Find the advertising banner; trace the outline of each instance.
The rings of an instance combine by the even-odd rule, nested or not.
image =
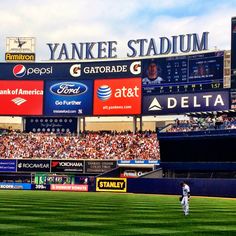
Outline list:
[[[0,111],[0,115],[42,115],[43,107],[43,81],[18,81],[0,80],[0,98],[1,102]]]
[[[93,115],[129,115],[140,114],[141,110],[141,78],[127,78],[125,79],[120,79],[112,80],[114,79],[100,80],[95,80],[94,91],[94,104]]]
[[[51,172],[74,172],[83,173],[84,171],[84,161],[80,160],[52,160],[51,163]]]
[[[236,17],[234,17],[233,19],[232,17],[231,30],[231,107],[232,109],[236,109]]]
[[[43,80],[54,79],[88,79],[92,80],[96,78],[106,78],[135,77],[140,76],[141,72],[141,61],[133,60],[127,60],[123,61],[98,62],[82,63],[0,63],[0,79],[12,79],[16,80],[23,79],[39,79]]]
[[[174,114],[183,114],[187,112],[192,112],[215,111],[229,110],[229,90],[214,92],[209,92],[189,94],[176,94],[149,96],[143,96],[143,115],[151,115]]]
[[[2,182],[1,184],[0,182],[0,189],[16,190],[31,190],[31,184],[23,183],[6,183]]]
[[[65,116],[92,115],[92,106],[93,84],[93,80],[87,80],[79,81],[75,80],[71,81],[53,80],[50,80],[45,82],[45,108],[44,106],[45,115],[52,116],[57,116],[61,115]]]
[[[127,167],[125,169],[125,167],[120,169],[120,177],[123,178],[137,178],[143,175],[148,173],[154,169],[151,168],[141,168],[135,167],[131,168]]]
[[[16,160],[12,160],[0,159],[0,172],[16,172]]]
[[[236,79],[236,17],[235,17],[233,18],[232,18],[231,35],[231,64],[232,74],[234,77],[232,78]],[[235,80],[233,81],[235,86],[234,88],[236,88],[236,82]]]
[[[33,53],[5,53],[5,60],[8,61],[13,61],[11,62],[16,61],[14,62],[19,61],[35,61],[35,54]]]
[[[78,78],[86,79],[97,78],[95,79],[102,78],[106,78],[135,77],[140,76],[141,72],[141,61],[137,61],[129,60],[122,61],[116,60],[117,61],[113,61],[107,62],[109,61],[103,61],[87,63],[74,64],[70,65],[70,76]]]
[[[67,191],[82,192],[88,192],[88,185],[71,184],[70,184],[51,184],[50,186],[50,190],[53,191]]]
[[[151,165],[158,165],[160,164],[160,160],[118,160],[118,165],[131,165],[129,164],[135,165],[139,165],[141,164],[144,165],[142,164],[146,165],[144,164]]]
[[[125,178],[96,178],[96,191],[116,192],[127,192],[127,179]]]
[[[69,132],[72,133],[76,133],[77,131],[77,118],[70,117],[66,118],[60,117],[34,117],[28,117],[30,118],[25,118],[25,131],[28,132],[47,132],[52,133],[50,132],[57,133],[65,133]]]
[[[85,161],[85,173],[103,173],[111,170],[117,167],[117,162],[115,161],[99,161],[95,160],[93,161]]]
[[[31,186],[31,190],[40,190],[45,191],[46,190],[50,190],[50,185],[48,184],[32,184]]]
[[[17,160],[17,172],[50,172],[50,160]]]

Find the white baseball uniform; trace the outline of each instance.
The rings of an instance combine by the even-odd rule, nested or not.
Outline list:
[[[189,213],[189,202],[190,188],[187,184],[183,184],[185,185],[182,188],[183,192],[182,195],[182,199],[181,203],[184,213],[184,215],[188,215]]]
[[[164,80],[159,76],[158,77],[154,79],[150,79],[147,77],[143,78],[142,80],[142,84],[154,85],[159,84]]]

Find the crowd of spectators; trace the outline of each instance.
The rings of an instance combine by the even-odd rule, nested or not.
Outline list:
[[[75,135],[68,133],[63,135],[52,133],[25,133],[11,131],[13,132],[0,132],[0,158],[10,158],[15,159],[30,158],[37,159],[41,158],[46,159],[85,159],[114,160],[160,160],[160,155],[159,144],[156,133],[149,131],[134,133],[128,131],[122,132],[84,132],[79,135]],[[198,131],[214,129],[236,129],[236,118],[223,115],[221,116],[210,116],[203,118],[190,117],[189,119],[183,120],[176,119],[174,124],[168,126],[164,131],[167,132],[181,132]]]
[[[197,117],[190,117],[189,119],[183,120],[176,119],[174,124],[171,125],[164,131],[169,132],[180,132],[199,131],[207,130],[222,129],[235,129],[236,127],[236,118],[234,117],[228,117],[227,115],[223,115],[221,116],[217,116]]]
[[[157,160],[160,158],[159,145],[156,134],[151,132],[145,132],[134,134],[130,132],[124,132],[120,133],[114,132],[86,132],[79,135],[73,135],[69,133],[64,135],[41,133],[27,133],[11,132],[7,134],[0,135],[0,158],[11,158],[15,159],[30,158],[39,159],[37,158],[52,159],[94,159],[133,160],[131,159],[140,160]]]

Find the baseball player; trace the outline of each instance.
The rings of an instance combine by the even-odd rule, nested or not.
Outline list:
[[[181,182],[181,184],[180,184],[182,188],[182,197],[181,195],[180,200],[183,210],[184,214],[186,217],[189,213],[189,204],[190,192],[190,188],[185,182]]]

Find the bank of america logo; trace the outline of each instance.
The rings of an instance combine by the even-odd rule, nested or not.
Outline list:
[[[15,103],[15,104],[19,106],[27,101],[28,100],[26,100],[22,98],[18,97],[11,100],[11,101]]]
[[[150,105],[148,109],[148,111],[157,111],[162,110],[162,108],[160,104],[156,98],[154,98]]]

